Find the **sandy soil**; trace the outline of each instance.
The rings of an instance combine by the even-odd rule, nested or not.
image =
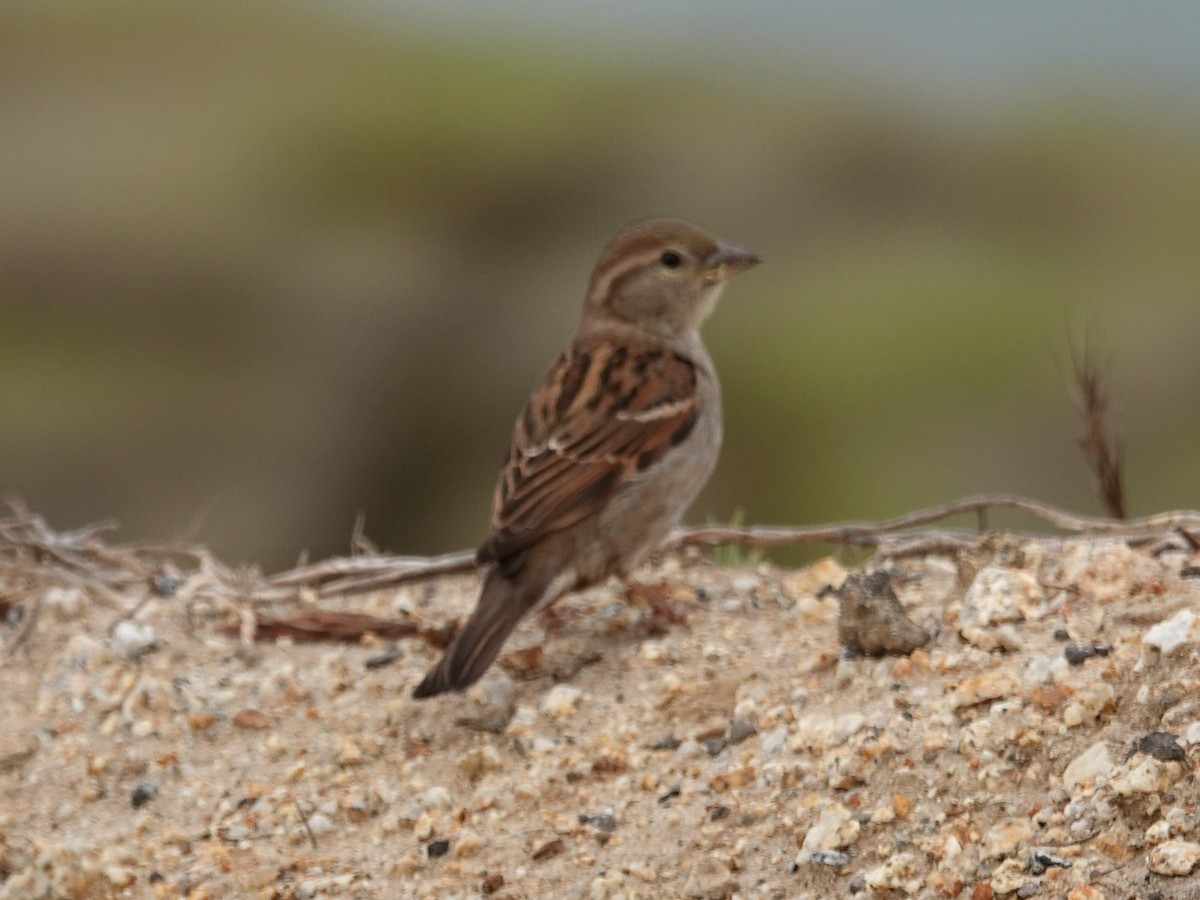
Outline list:
[[[229,612],[185,589],[161,598],[143,587],[114,592],[42,571],[0,570],[0,597],[34,583],[37,595],[8,603],[0,637],[0,897],[695,897],[1200,898],[1200,572],[1197,555],[1175,550],[1157,556],[1098,540],[1023,542],[992,537],[965,554],[899,562],[889,582],[928,642],[900,655],[847,657],[838,638],[840,565],[830,559],[798,572],[758,565],[721,569],[692,556],[664,558],[642,571],[632,592],[613,585],[564,600],[550,619],[521,626],[501,667],[468,694],[415,703],[407,695],[437,653],[423,640],[244,644],[224,630]],[[473,605],[476,579],[461,576],[346,600],[340,607],[439,626]]]

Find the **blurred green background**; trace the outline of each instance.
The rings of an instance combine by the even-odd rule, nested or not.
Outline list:
[[[1130,513],[1200,506],[1200,6],[1140,4],[767,3],[557,4],[527,0],[506,6],[464,3],[6,3],[0,10],[0,488],[64,528],[117,517],[123,539],[204,541],[226,559],[286,567],[305,549],[315,556],[345,552],[356,511],[365,512],[367,535],[389,551],[428,553],[475,545],[485,534],[490,492],[512,423],[531,385],[574,328],[591,262],[618,226],[646,215],[681,215],[761,252],[767,263],[731,286],[706,332],[724,384],[728,439],[717,474],[689,518],[791,524],[887,516],[979,491],[1011,491],[1098,513],[1077,446],[1078,418],[1068,397],[1069,337],[1093,331],[1107,361],[1126,453]]]

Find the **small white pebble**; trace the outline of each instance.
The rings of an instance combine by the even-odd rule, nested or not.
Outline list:
[[[1070,790],[1080,783],[1085,781],[1094,783],[1098,777],[1107,775],[1113,768],[1113,763],[1106,744],[1102,742],[1097,742],[1069,763],[1062,776],[1064,786]]]
[[[83,591],[78,588],[51,587],[45,591],[42,597],[42,604],[58,619],[64,621],[80,618],[87,606],[87,598]]]
[[[1150,855],[1149,869],[1157,874],[1172,876],[1187,876],[1200,865],[1200,843],[1178,840],[1169,840],[1154,848]]]
[[[783,726],[761,733],[759,737],[759,744],[761,752],[765,756],[774,755],[783,749],[787,736],[787,729],[784,725]]]
[[[811,861],[815,853],[822,850],[837,849],[848,846],[857,840],[861,826],[846,807],[836,802],[829,802],[821,811],[816,823],[808,829],[803,839],[801,848],[796,858],[797,864],[805,864]]]
[[[443,786],[433,786],[416,795],[415,801],[423,810],[448,808],[451,804],[451,793]]]
[[[1144,635],[1142,641],[1145,645],[1158,649],[1164,656],[1169,655],[1192,638],[1192,627],[1197,618],[1195,613],[1189,609],[1183,609],[1170,618],[1151,627]]]
[[[140,624],[125,619],[117,625],[113,633],[112,644],[115,653],[125,659],[133,659],[144,654],[154,647],[156,643],[156,636],[154,626],[147,624]]]
[[[1159,819],[1146,829],[1145,836],[1146,841],[1151,844],[1160,844],[1167,840],[1171,837],[1171,827],[1170,823],[1163,819]]]
[[[323,813],[318,812],[308,817],[307,822],[308,828],[314,836],[318,836],[329,833],[335,830],[335,826],[331,819]]]

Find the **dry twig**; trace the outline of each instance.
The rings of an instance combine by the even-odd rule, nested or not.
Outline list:
[[[1085,430],[1078,443],[1092,472],[1098,497],[1111,516],[1118,519],[1126,518],[1122,473],[1123,456],[1119,440],[1109,434],[1109,400],[1101,366],[1098,361],[1091,341],[1085,339],[1083,347],[1077,352],[1073,344],[1071,351],[1076,401],[1084,421]]]
[[[122,607],[121,619],[129,617],[148,601],[145,595],[126,608],[121,600],[133,587],[188,604],[203,600],[237,620],[244,643],[252,643],[258,626],[257,608],[266,604],[296,601],[303,594],[311,598],[343,597],[443,576],[473,573],[475,566],[473,552],[461,551],[428,558],[391,556],[375,553],[326,560],[265,577],[255,570],[235,570],[218,561],[206,549],[163,546],[109,546],[102,536],[113,527],[106,523],[67,532],[55,532],[39,517],[13,503],[11,516],[0,520],[0,583],[19,572],[23,581],[8,603],[40,595],[42,587],[58,584],[85,588]],[[1061,532],[1107,536],[1139,546],[1160,546],[1173,542],[1195,547],[1200,533],[1200,511],[1177,511],[1130,520],[1082,516],[1029,499],[1008,495],[978,495],[880,522],[847,522],[816,526],[704,527],[676,530],[666,547],[738,545],[762,548],[817,543],[872,548],[889,557],[954,552],[971,544],[979,535],[967,529],[939,529],[922,527],[956,515],[973,514],[981,518],[990,509],[1004,509],[1023,513]],[[314,630],[329,630],[329,622]],[[355,546],[366,545],[360,536]]]

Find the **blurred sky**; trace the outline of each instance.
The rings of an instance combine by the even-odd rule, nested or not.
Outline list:
[[[650,214],[682,215],[761,252],[767,263],[733,284],[705,332],[724,384],[728,436],[718,472],[689,518],[789,523],[885,517],[979,491],[1012,491],[1089,512],[1099,511],[1075,445],[1079,425],[1068,396],[1069,342],[1092,332],[1110,373],[1114,419],[1124,438],[1131,512],[1200,506],[1197,335],[1200,312],[1200,4],[1171,3],[742,2],[722,3],[387,2],[195,5],[132,0],[0,5],[0,474],[0,493],[20,497],[60,528],[116,517],[127,539],[205,541],[225,558],[280,568],[299,554],[344,552],[356,512],[366,512],[367,533],[389,551],[434,553],[481,540],[496,466],[528,388],[572,331],[592,259],[620,224]]]
[[[382,19],[416,14],[438,26],[476,33],[555,35],[605,46],[629,61],[664,50],[712,55],[720,65],[730,66],[740,59],[750,68],[769,62],[851,66],[866,78],[897,79],[941,96],[974,100],[988,96],[1002,96],[1032,79],[1073,74],[1081,78],[1117,75],[1184,89],[1200,87],[1200,5],[1186,2],[1099,0],[1013,0],[1003,3],[959,2],[952,0],[743,0],[685,0],[647,3],[642,0],[611,0],[565,3],[549,0],[515,0],[502,4],[461,0],[359,0],[363,10]]]

